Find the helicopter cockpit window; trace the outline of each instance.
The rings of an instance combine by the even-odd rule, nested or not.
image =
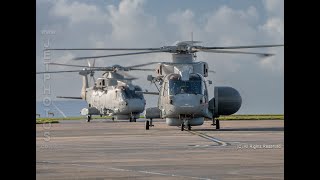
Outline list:
[[[143,99],[143,95],[142,94],[138,94],[134,91],[141,91],[143,90],[139,87],[135,87],[135,89],[133,90],[131,90],[127,87],[125,87],[124,90],[123,88],[124,94],[126,98],[136,98]]]
[[[183,81],[179,79],[175,79],[175,78],[169,80],[169,93],[170,95],[181,94],[200,94],[202,93],[201,89],[202,85],[201,83],[202,81],[200,76],[199,75],[191,74],[189,80],[187,81]]]

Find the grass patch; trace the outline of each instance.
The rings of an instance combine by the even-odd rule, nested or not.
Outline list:
[[[256,114],[258,115],[233,115],[225,116],[221,116],[217,119],[222,120],[284,120],[284,115],[278,114],[260,114],[262,115]]]
[[[36,122],[36,124],[40,124],[49,123],[59,123],[59,121],[57,120],[45,119],[39,120],[41,119],[37,119]]]

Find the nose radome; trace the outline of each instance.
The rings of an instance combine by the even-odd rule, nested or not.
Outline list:
[[[131,100],[127,100],[128,105],[127,105],[130,111],[133,112],[140,112],[144,111],[145,105],[145,101],[141,99],[129,99]]]

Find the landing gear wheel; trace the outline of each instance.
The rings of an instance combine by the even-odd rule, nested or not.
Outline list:
[[[88,115],[87,118],[87,122],[90,122],[91,118],[91,115]]]
[[[190,132],[191,128],[191,125],[188,125],[188,129]]]
[[[129,121],[130,122],[132,122],[132,118],[130,116]]]
[[[216,129],[220,129],[220,122],[217,118],[216,123]]]
[[[133,122],[136,122],[136,118],[133,118]]]
[[[150,124],[149,124],[152,128],[154,125],[153,124],[153,120],[154,119],[150,118]]]
[[[112,117],[112,121],[114,121],[114,119],[116,118]]]
[[[146,130],[149,130],[149,120],[146,120],[145,122],[145,126]]]
[[[182,124],[181,125],[181,131],[184,131],[184,126],[186,125]]]

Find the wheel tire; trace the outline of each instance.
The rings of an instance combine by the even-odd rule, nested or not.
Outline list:
[[[135,119],[134,117],[133,122],[136,122],[136,118]]]
[[[88,115],[87,118],[87,122],[90,122],[91,118],[91,115]]]
[[[129,118],[129,122],[132,122],[132,118]]]
[[[218,120],[216,120],[216,129],[220,129],[220,121]]]
[[[181,131],[184,131],[184,124],[181,124]]]
[[[145,122],[145,126],[146,130],[149,130],[149,121],[147,119]]]
[[[191,125],[188,125],[188,129],[190,132],[191,128]]]
[[[112,121],[114,121],[114,119],[116,118],[112,117]]]

